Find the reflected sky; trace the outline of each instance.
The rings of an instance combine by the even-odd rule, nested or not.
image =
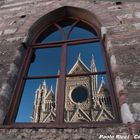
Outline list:
[[[57,75],[58,71],[60,70],[60,66],[61,52],[61,48],[50,48],[46,49],[37,49],[35,52],[35,58],[34,62],[32,62],[29,69],[28,76],[36,76],[43,75],[41,76],[48,75]]]

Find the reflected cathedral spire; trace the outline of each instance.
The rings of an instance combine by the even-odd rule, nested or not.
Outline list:
[[[44,80],[43,82],[36,91],[34,103],[32,118],[32,122],[44,122],[55,121],[55,95],[53,90],[53,86],[52,84],[49,91],[48,88],[46,81]]]
[[[93,98],[96,96],[98,88],[98,76],[96,75],[92,75],[91,78],[91,86],[92,94]],[[91,63],[91,67],[90,65],[91,71],[92,73],[97,72],[96,66],[95,63],[94,56],[92,53]]]
[[[78,60],[81,60],[81,52],[79,52],[78,55]]]
[[[94,55],[92,54],[91,64],[90,69],[91,67],[91,72],[97,72],[96,65],[95,64]]]

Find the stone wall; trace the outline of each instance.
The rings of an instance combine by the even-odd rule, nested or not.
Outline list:
[[[47,140],[45,139],[52,140],[96,140],[96,139],[98,140],[101,135],[108,136],[106,135],[111,135],[115,137],[118,135],[123,136],[129,136],[131,139],[131,136],[128,128],[124,126],[119,127],[118,125],[117,128],[113,128],[109,127],[103,128],[85,129],[86,128],[72,129],[35,129],[13,129],[3,130],[5,129],[0,130],[0,136],[1,138],[5,138],[2,134],[4,133],[7,137],[8,138],[13,138],[17,137],[19,139],[23,138],[24,139],[42,139]]]
[[[2,124],[5,117],[12,94],[14,87],[24,55],[25,50],[22,44],[28,38],[29,30],[34,23],[41,17],[58,8],[65,6],[70,6],[80,8],[87,10],[95,15],[100,22],[101,26],[102,35],[106,33],[106,48],[110,62],[111,66],[111,70],[113,75],[113,80],[116,90],[117,95],[121,90],[127,91],[128,104],[136,122],[135,125],[134,134],[139,133],[140,109],[140,42],[140,3],[132,2],[125,2],[121,3],[109,2],[94,1],[82,0],[75,1],[71,0],[29,0],[6,0],[0,2],[0,123]],[[125,135],[130,133],[128,125],[119,124],[120,126],[113,126],[108,128],[86,129],[82,128],[78,129],[36,129],[7,129],[1,125],[0,136],[4,137],[33,138],[39,139],[48,137],[48,139],[72,139],[92,139],[98,139],[99,133],[104,134],[114,134],[117,132]],[[116,97],[119,102],[119,95]]]

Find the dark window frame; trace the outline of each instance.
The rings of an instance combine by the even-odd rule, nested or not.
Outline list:
[[[109,59],[107,55],[106,49],[104,43],[105,45],[105,36],[102,40],[101,34],[98,28],[89,22],[85,20],[75,17],[69,17],[77,20],[77,22],[80,21],[84,22],[88,25],[89,25],[98,33],[97,37],[91,38],[80,39],[72,40],[65,40],[66,38],[64,35],[64,41],[52,42],[45,44],[35,43],[35,42],[40,35],[44,30],[44,26],[38,30],[37,34],[35,35],[31,45],[28,46],[26,52],[23,62],[22,68],[21,69],[19,78],[15,87],[13,97],[11,102],[10,105],[9,111],[6,116],[4,123],[5,125],[9,125],[15,127],[32,127],[59,128],[66,128],[87,127],[100,127],[106,125],[112,125],[112,123],[119,123],[120,121],[120,116],[117,99],[116,96],[113,84],[112,75],[110,68]],[[93,75],[99,75],[101,74],[106,74],[108,78],[110,90],[112,94],[111,99],[113,103],[113,111],[115,115],[116,120],[110,122],[106,122],[80,123],[66,123],[63,121],[64,117],[64,108],[63,110],[64,105],[65,91],[66,77],[86,76]],[[59,78],[59,85],[60,83],[58,94],[61,92],[61,96],[57,96],[57,101],[56,122],[54,123],[47,123],[47,125],[42,123],[16,123],[14,122],[16,117],[18,108],[20,103],[25,82],[28,79],[41,79],[43,78],[47,79],[54,78]],[[93,43],[95,42],[99,42],[103,45],[101,45],[103,55],[106,71],[78,74],[67,74],[66,71],[66,65],[67,49],[68,45],[74,45],[88,43]],[[62,47],[62,53],[61,60],[60,73],[59,75],[45,76],[32,76],[28,77],[26,76],[28,71],[29,66],[32,58],[33,53],[35,49],[51,48],[55,48],[58,47]],[[62,32],[60,27],[54,22],[55,25],[59,27],[57,28]],[[112,97],[114,96],[115,98]]]

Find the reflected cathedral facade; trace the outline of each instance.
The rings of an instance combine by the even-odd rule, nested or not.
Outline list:
[[[64,122],[84,122],[105,121],[109,121],[114,119],[114,117],[112,111],[112,105],[109,91],[106,85],[105,81],[102,76],[101,82],[99,84],[99,79],[98,75],[90,75],[86,76],[66,77],[65,101],[64,114]],[[32,122],[39,123],[43,123],[54,122],[56,118],[56,105],[57,107],[56,101],[57,103],[56,98],[58,86],[58,82],[57,80],[56,85],[55,92],[52,87],[48,90],[47,83],[44,81],[42,85],[39,86],[36,91],[35,95],[33,111],[32,118]],[[87,67],[82,60],[80,54],[79,55],[75,63],[69,72],[69,74],[79,74],[84,73],[97,72],[96,66],[94,61],[94,57],[92,56],[90,69]]]

